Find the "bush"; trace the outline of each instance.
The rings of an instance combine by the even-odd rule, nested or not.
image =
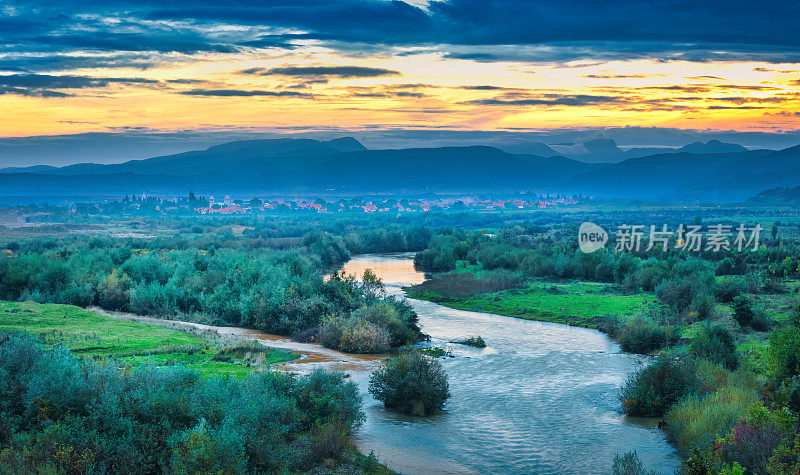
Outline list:
[[[418,352],[412,351],[390,358],[384,365],[371,376],[369,384],[369,392],[387,407],[405,413],[419,416],[423,416],[441,411],[445,403],[450,396],[447,376],[439,362],[434,359],[424,356]]]
[[[350,318],[343,318],[332,316],[325,317],[319,329],[319,338],[323,346],[351,353],[382,353],[388,351],[391,347],[390,335],[388,331],[377,324],[359,316],[359,312],[355,312]]]
[[[748,292],[749,288],[748,284],[744,278],[738,277],[731,277],[723,280],[717,284],[715,291],[715,295],[718,300],[723,303],[731,303],[736,296]]]
[[[659,325],[650,323],[642,319],[635,319],[634,321],[622,325],[622,328],[618,332],[618,340],[624,351],[642,354],[649,354],[665,347],[670,343],[672,330]]]
[[[518,274],[504,269],[486,272],[479,278],[469,272],[443,274],[435,277],[413,287],[411,295],[426,295],[433,296],[433,300],[440,299],[454,299],[468,297],[478,293],[494,292],[522,287],[524,282]]]
[[[484,340],[481,336],[471,336],[471,337],[459,340],[454,340],[450,342],[453,343],[480,348],[484,348],[487,346]]]
[[[365,306],[352,313],[353,318],[367,322],[385,330],[388,334],[389,346],[396,347],[413,343],[416,339],[410,326],[405,324],[394,306],[384,302],[381,302],[375,305]]]
[[[690,278],[674,278],[662,282],[655,289],[656,295],[661,301],[682,313],[687,312],[692,308],[692,304],[707,295],[708,288]]]
[[[768,465],[771,456],[781,443],[785,434],[773,425],[754,424],[745,420],[740,422],[726,438],[718,444],[718,452],[723,463],[731,465],[737,463],[747,470],[747,473],[768,473]]]
[[[284,374],[258,373],[239,378],[204,378],[198,373],[179,367],[166,368],[140,367],[131,372],[120,372],[116,365],[93,365],[76,358],[64,349],[45,350],[30,336],[0,336],[0,459],[3,473],[223,473],[313,472],[329,458],[341,458],[353,432],[363,420],[357,387],[341,373],[319,371],[300,377]]]
[[[746,415],[749,408],[758,401],[758,394],[753,389],[734,386],[726,386],[705,397],[693,396],[682,401],[671,408],[667,413],[665,418],[669,433],[683,453],[690,453],[693,449],[702,450],[719,437],[723,437]]]
[[[660,300],[681,313],[686,313],[698,303],[709,297],[715,286],[714,272],[709,263],[696,259],[688,259],[684,261],[678,261],[673,267],[673,277],[663,280],[655,287],[655,293]]]
[[[633,416],[652,417],[660,417],[681,399],[698,391],[699,385],[694,369],[695,365],[693,360],[684,356],[676,355],[661,355],[651,364],[640,368],[630,375],[623,388],[620,395],[626,414]]]
[[[800,434],[796,434],[782,442],[772,455],[768,463],[768,473],[781,474],[789,474],[800,473]]]
[[[715,315],[716,309],[716,302],[712,296],[708,295],[702,295],[694,299],[691,305],[691,311],[689,315],[691,321],[702,321],[711,319]]]
[[[713,326],[705,325],[699,331],[697,335],[692,342],[690,349],[698,357],[722,366],[729,370],[735,370],[738,366],[738,358],[733,338],[729,331],[723,327],[718,325]]]
[[[735,273],[735,263],[730,257],[726,257],[718,263],[715,270],[715,274],[719,276],[726,275],[730,275]]]
[[[344,352],[353,353],[384,353],[390,349],[388,332],[379,326],[361,319],[351,318],[347,322],[343,331],[339,345],[339,349]]]
[[[636,451],[631,451],[622,455],[616,454],[613,461],[612,472],[615,475],[655,475],[655,471],[646,471]]]
[[[733,318],[743,327],[749,325],[753,320],[755,313],[752,306],[752,302],[748,296],[744,294],[740,294],[733,299],[732,305],[734,312]]]
[[[768,350],[768,360],[774,377],[779,381],[796,376],[800,374],[800,328],[793,325],[782,329],[775,330],[770,336],[770,344]]]

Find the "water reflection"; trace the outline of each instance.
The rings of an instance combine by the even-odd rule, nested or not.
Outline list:
[[[636,450],[647,468],[671,474],[680,462],[659,429],[626,419],[620,412],[617,389],[641,359],[621,352],[617,344],[599,332],[562,325],[516,319],[490,314],[454,310],[425,301],[409,300],[418,314],[424,331],[431,336],[430,344],[451,349],[457,357],[440,359],[449,376],[452,396],[444,414],[426,418],[412,418],[387,411],[366,393],[368,374],[355,372],[351,375],[364,393],[367,419],[358,436],[359,445],[364,452],[374,451],[389,467],[404,473],[608,473],[615,453]],[[344,267],[346,272],[361,275],[366,267],[374,270],[392,294],[402,295],[401,286],[424,281],[424,276],[414,270],[410,254],[357,256]],[[488,348],[478,349],[447,343],[471,335],[482,335]]]

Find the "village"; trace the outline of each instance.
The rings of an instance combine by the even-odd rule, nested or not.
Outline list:
[[[579,197],[536,197],[532,199],[484,199],[467,197],[432,199],[374,199],[366,200],[357,198],[328,201],[322,198],[290,200],[279,199],[263,201],[255,197],[249,201],[233,200],[227,194],[221,202],[216,201],[213,196],[209,197],[207,205],[192,208],[198,214],[237,214],[276,211],[303,211],[321,213],[359,212],[368,213],[399,213],[455,210],[480,210],[484,211],[508,209],[539,209],[577,205]],[[174,207],[168,207],[164,210],[174,209]]]

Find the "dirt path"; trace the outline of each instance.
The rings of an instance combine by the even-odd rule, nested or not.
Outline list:
[[[198,331],[223,337],[255,339],[267,346],[278,349],[288,350],[301,357],[293,361],[273,365],[278,369],[286,371],[301,372],[307,372],[320,367],[350,372],[370,372],[377,368],[384,356],[348,354],[326,348],[316,343],[302,343],[293,341],[286,337],[238,327],[227,327],[164,319],[150,316],[145,316],[122,312],[110,311],[93,306],[88,309],[105,316],[160,326],[185,331]]]

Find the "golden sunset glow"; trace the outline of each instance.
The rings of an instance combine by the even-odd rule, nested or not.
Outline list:
[[[142,127],[154,129],[197,129],[309,127],[447,127],[457,129],[532,129],[574,126],[656,126],[713,129],[762,130],[793,128],[799,123],[798,65],[773,67],[768,64],[748,62],[700,63],[696,62],[640,60],[529,65],[508,62],[480,63],[468,60],[447,59],[438,54],[348,59],[316,47],[270,56],[259,54],[210,55],[190,58],[149,69],[76,69],[69,74],[92,77],[134,77],[153,81],[145,83],[113,83],[105,87],[68,90],[69,97],[0,96],[0,109],[11,112],[0,117],[2,136],[18,136],[100,131],[123,127]],[[243,74],[248,68],[278,68],[288,66],[352,66],[387,69],[398,73],[374,77],[326,77],[320,81],[309,77]],[[252,95],[186,95],[199,89],[215,91],[257,91]]]

